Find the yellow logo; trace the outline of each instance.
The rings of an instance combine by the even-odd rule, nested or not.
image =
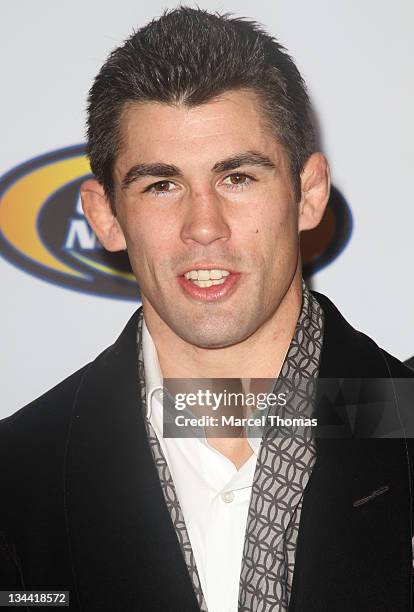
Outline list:
[[[103,296],[137,300],[139,296],[135,278],[132,273],[127,255],[123,253],[108,253],[100,245],[85,218],[80,204],[79,189],[82,182],[91,173],[84,146],[80,145],[56,151],[28,161],[4,175],[0,181],[0,221],[1,225],[0,250],[4,257],[22,269],[45,280],[76,290]]]

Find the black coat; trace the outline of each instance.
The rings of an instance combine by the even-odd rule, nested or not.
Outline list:
[[[71,610],[123,612],[196,612],[199,608],[164,498],[146,435],[137,384],[136,327],[138,317],[135,313],[116,342],[93,361],[32,403],[0,423],[0,590],[70,590]],[[290,612],[372,611],[405,612],[411,611],[413,484],[411,439],[344,439],[331,437],[318,440],[317,459],[304,495],[298,540]],[[414,375],[407,367],[377,347],[373,341],[350,326],[327,297],[315,294],[325,313],[325,328],[320,367],[320,378],[404,378]],[[325,402],[321,411],[328,416],[332,406]]]

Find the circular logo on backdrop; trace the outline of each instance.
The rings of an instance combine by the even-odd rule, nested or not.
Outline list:
[[[0,251],[4,258],[21,269],[49,282],[71,289],[95,295],[120,299],[139,300],[138,288],[126,253],[109,253],[102,248],[83,214],[80,202],[80,185],[91,173],[83,144],[48,153],[26,162],[6,173],[0,180],[0,226]],[[339,192],[333,188],[324,219],[316,230],[302,234],[301,250],[304,263],[304,276],[308,277],[335,259],[348,242],[352,229],[352,217],[348,206]]]
[[[80,201],[80,185],[91,173],[89,163],[85,155],[85,145],[78,145],[49,153],[24,163],[7,173],[0,181],[0,220],[1,224],[0,251],[7,260],[22,269],[42,279],[68,288],[96,295],[122,299],[137,300],[139,296],[136,282],[126,253],[110,253],[104,250],[96,238],[83,214]]]

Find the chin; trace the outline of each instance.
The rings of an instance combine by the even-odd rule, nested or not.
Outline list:
[[[208,337],[196,336],[198,337],[190,336],[183,337],[183,339],[190,344],[196,347],[203,349],[220,349],[235,345],[242,341],[242,338],[235,338],[227,339],[223,340],[223,338]]]
[[[231,326],[221,325],[223,326],[213,326],[212,324],[201,326],[198,330],[195,324],[190,330],[187,326],[184,330],[177,330],[182,339],[191,344],[200,348],[213,349],[217,349],[235,345],[243,341],[252,333],[243,329],[243,326],[237,324],[233,321]]]

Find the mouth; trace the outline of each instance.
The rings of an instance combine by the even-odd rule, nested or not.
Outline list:
[[[177,277],[181,287],[187,296],[200,301],[215,301],[223,299],[233,293],[240,279],[240,273],[224,268],[218,267],[196,267],[185,272]]]

